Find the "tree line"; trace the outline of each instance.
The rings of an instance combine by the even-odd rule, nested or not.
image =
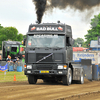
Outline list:
[[[94,17],[95,18],[91,19],[90,26],[91,26],[89,30],[87,30],[87,34],[85,35],[84,36],[86,40],[85,42],[82,38],[79,38],[75,39],[75,41],[73,47],[79,47],[81,45],[83,47],[87,47],[88,48],[90,44],[90,41],[93,40],[98,40],[98,36],[100,36],[100,14],[96,15],[94,15]]]

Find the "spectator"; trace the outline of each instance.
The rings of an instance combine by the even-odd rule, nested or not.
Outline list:
[[[7,63],[8,61],[8,72],[12,61],[11,60],[11,56],[9,54],[6,60]]]
[[[6,60],[7,62],[11,62],[11,56],[9,54]]]
[[[14,66],[14,71],[16,71],[18,65],[15,65],[19,63],[18,60],[19,62],[19,58],[17,56],[16,59],[13,60],[13,65],[14,63],[13,68]]]
[[[17,56],[16,59],[13,60],[14,64],[16,64],[14,63],[19,61],[19,58]]]

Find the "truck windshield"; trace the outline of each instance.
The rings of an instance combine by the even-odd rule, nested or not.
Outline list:
[[[17,47],[20,47],[17,45],[11,45],[11,52],[17,52]]]
[[[65,47],[65,41],[64,43],[65,39],[65,36],[63,35],[52,35],[54,34],[50,35],[40,34],[42,35],[28,35],[27,42],[27,47],[51,47],[49,48],[54,47],[59,47],[61,48]]]

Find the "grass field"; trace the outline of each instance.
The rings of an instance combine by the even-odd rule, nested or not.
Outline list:
[[[16,81],[26,81],[27,79],[26,75],[24,75],[24,71],[20,72],[12,71],[11,71],[4,73],[5,72],[0,72],[0,83],[3,82],[12,82],[14,78],[14,74],[16,77]]]

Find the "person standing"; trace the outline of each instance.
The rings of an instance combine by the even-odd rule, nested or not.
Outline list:
[[[17,56],[16,59],[13,60],[14,71],[18,70],[17,69],[18,64],[19,62],[19,58]]]
[[[9,54],[6,60],[7,63],[8,61],[8,70],[9,72],[9,68],[11,61],[12,63],[11,59],[11,56]]]
[[[11,60],[11,56],[9,54],[6,60],[8,62],[12,61]]]

